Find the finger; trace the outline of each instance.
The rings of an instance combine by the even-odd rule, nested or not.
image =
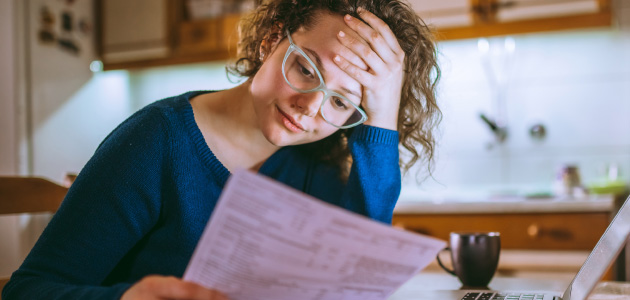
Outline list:
[[[343,47],[335,54],[338,54],[345,58],[351,62],[356,66],[364,70],[368,71],[369,68],[365,61],[346,46],[347,47]]]
[[[362,86],[372,86],[372,82],[374,78],[374,76],[368,72],[360,68],[353,64],[348,60],[344,58],[339,55],[335,55],[333,61],[345,72],[350,76],[359,82]]]
[[[355,31],[362,38],[370,45],[373,50],[381,59],[387,63],[393,62],[397,60],[397,56],[379,32],[360,20],[349,15],[345,15],[344,19],[349,27]]]
[[[372,28],[379,32],[382,37],[390,47],[395,54],[399,55],[404,55],[404,52],[400,46],[398,40],[393,32],[389,26],[381,19],[369,11],[359,7],[357,10],[362,19],[366,21]]]
[[[154,277],[154,280],[147,282],[147,288],[155,293],[159,298],[175,299],[198,300],[210,300],[208,299],[217,300],[228,300],[225,296],[217,291],[211,290],[193,282],[189,282],[173,277]]]
[[[387,71],[387,67],[385,63],[381,57],[373,50],[371,46],[361,42],[355,38],[350,36],[343,31],[340,31],[337,36],[341,43],[349,49],[355,55],[366,63],[368,67],[372,69],[377,73],[383,72]],[[347,56],[343,56],[348,60],[353,61]]]
[[[227,300],[227,297],[221,293],[215,290],[212,290],[193,282],[179,281],[179,283],[181,286],[181,294],[174,298],[180,299],[191,300]]]

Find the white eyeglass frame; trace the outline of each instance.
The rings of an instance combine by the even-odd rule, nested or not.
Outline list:
[[[301,93],[323,92],[324,96],[319,108],[319,112],[323,119],[329,124],[340,129],[345,129],[354,127],[364,123],[367,119],[366,113],[357,105],[346,97],[332,90],[328,89],[324,82],[322,75],[314,63],[306,53],[292,41],[290,30],[285,30],[290,44],[284,57],[282,65],[282,70],[283,76],[287,84],[294,90]],[[315,71],[320,81],[319,87],[307,90],[300,89],[292,85],[288,79],[285,70],[285,66],[287,59],[293,51],[296,51],[303,56]],[[356,108],[361,115],[361,119],[353,124],[343,126],[339,126],[334,124],[326,118],[326,117],[322,112],[322,108],[325,102],[329,100],[331,96],[336,96],[342,98]]]

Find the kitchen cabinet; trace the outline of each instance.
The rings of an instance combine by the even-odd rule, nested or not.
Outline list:
[[[98,4],[101,22],[100,43],[100,55],[105,64],[114,64],[142,60],[161,59],[171,56],[173,32],[171,28],[172,18],[172,9],[168,0],[101,0]]]
[[[517,213],[495,214],[490,213],[484,214],[394,214],[392,225],[408,230],[436,237],[448,241],[450,232],[457,231],[496,231],[501,233],[501,243],[503,249],[554,250],[591,250],[605,231],[610,221],[610,214],[605,212],[575,212],[571,213]]]
[[[236,14],[232,14],[211,19],[195,21],[186,21],[181,23],[179,27],[179,34],[178,53],[184,55],[196,54],[215,53],[215,58],[228,58],[230,51],[235,52],[237,37],[236,30],[240,15]]]
[[[426,22],[437,29],[437,36],[439,40],[461,39],[514,34],[572,29],[612,26],[612,10],[610,0],[470,0],[409,0],[414,9]]]
[[[142,68],[178,64],[224,60],[235,56],[237,40],[237,25],[240,15],[236,14],[223,15],[209,19],[193,20],[187,20],[185,13],[185,4],[183,0],[136,0],[132,1],[120,0],[100,0],[99,5],[101,30],[100,35],[100,55],[103,61],[105,70]]]

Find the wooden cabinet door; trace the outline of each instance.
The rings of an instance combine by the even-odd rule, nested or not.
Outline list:
[[[182,53],[186,54],[191,53],[200,53],[216,51],[220,48],[220,39],[221,19],[209,19],[207,20],[203,20],[192,22],[183,22],[179,29],[179,37],[178,50]]]
[[[171,50],[169,12],[169,0],[101,0],[99,4],[101,16],[101,55],[104,63],[116,63],[169,57]]]
[[[607,227],[610,221],[608,212],[599,213],[556,213],[502,214],[426,214],[422,215],[402,214],[395,214],[391,224],[412,231],[436,237],[448,241],[450,232],[457,231],[500,231],[502,248],[507,249],[560,250],[592,250]]]
[[[234,14],[204,20],[200,20],[183,22],[180,26],[179,34],[178,51],[183,54],[198,53],[209,53],[216,52],[223,53],[227,52],[236,53],[236,46],[238,38],[237,26],[241,16]]]

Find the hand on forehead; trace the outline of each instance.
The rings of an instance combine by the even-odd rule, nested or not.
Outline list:
[[[367,45],[369,44],[355,31],[346,24],[343,19],[344,16],[323,12],[316,17],[316,21],[310,29],[315,35],[317,39],[312,42],[317,43],[322,43],[328,47],[332,56],[331,58],[338,54],[350,58],[352,63],[363,70],[367,70],[368,68],[365,62],[361,58],[354,55],[349,55],[351,51],[350,49],[340,43],[337,38],[340,33],[344,34],[354,43],[361,43]],[[301,32],[305,31],[303,28]]]

